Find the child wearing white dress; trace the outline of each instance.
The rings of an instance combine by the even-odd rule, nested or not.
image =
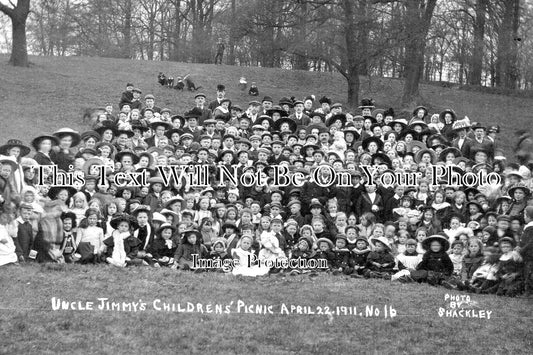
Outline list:
[[[12,238],[9,234],[7,229],[4,223],[4,218],[8,215],[3,213],[1,217],[0,224],[0,266],[13,263],[17,263],[18,261],[17,255],[15,251],[16,249],[14,242]]]
[[[263,265],[259,265],[252,261],[256,258],[251,250],[251,248],[253,241],[252,237],[248,236],[242,236],[238,243],[236,248],[232,250],[232,257],[240,262],[235,266],[232,271],[233,275],[251,276],[252,277],[265,275],[269,273],[269,268]]]

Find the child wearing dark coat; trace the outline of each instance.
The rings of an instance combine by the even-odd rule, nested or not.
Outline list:
[[[358,236],[356,240],[356,245],[354,249],[352,249],[351,256],[349,264],[353,270],[351,277],[361,278],[364,274],[367,261],[369,255],[371,251],[369,247],[368,239],[362,236]]]
[[[349,265],[350,254],[351,254],[347,246],[347,237],[343,234],[338,234],[335,241],[335,246],[332,251],[333,251],[335,257],[334,258],[332,265],[333,274],[336,275],[343,273],[347,275],[352,274],[353,270]]]
[[[314,244],[312,239],[307,237],[301,237],[295,247],[292,253],[291,260],[302,259],[306,261],[313,259],[317,259],[317,253],[313,248],[313,244]],[[311,277],[316,275],[316,270],[314,270],[303,268],[299,268],[297,267],[292,269],[289,275],[295,275],[305,273],[309,273]]]
[[[129,215],[121,215],[112,219],[110,223],[112,228],[114,229],[111,236],[105,239],[103,242],[106,247],[105,259],[108,263],[118,267],[124,267],[128,265],[143,265],[143,260],[137,257],[141,241],[132,235],[131,230],[136,222],[135,223]]]
[[[334,247],[333,243],[328,239],[326,238],[319,238],[316,243],[318,248],[317,253],[317,258],[319,259],[323,259],[327,261],[328,268],[323,271],[328,271],[332,269],[332,266],[335,258],[335,254],[332,250]]]
[[[471,239],[469,243],[468,254],[464,257],[462,270],[461,277],[463,283],[470,281],[475,271],[482,265],[484,257],[483,252],[483,242],[478,239]]]
[[[391,245],[388,239],[383,236],[381,236],[372,240],[375,249],[368,256],[366,265],[366,269],[364,274],[365,278],[379,278],[390,279],[395,262],[394,261],[394,257],[391,251]]]
[[[154,267],[171,266],[174,264],[174,255],[179,244],[179,240],[175,234],[176,228],[169,223],[164,223],[157,229],[154,241],[148,246],[148,252],[153,256]]]
[[[223,262],[232,258],[226,251],[227,246],[225,239],[219,238],[212,241],[212,249],[209,253],[209,258],[213,260],[219,260]],[[225,267],[221,267],[223,268],[211,269],[209,271],[226,272],[231,272],[231,268]]]
[[[423,246],[426,251],[423,256],[422,260],[415,271],[411,272],[411,277],[418,282],[426,282],[432,285],[440,285],[443,281],[447,279],[452,275],[454,267],[450,258],[446,251],[449,249],[450,245],[448,239],[441,235],[433,235],[426,238],[423,242]]]
[[[468,291],[478,293],[495,293],[498,287],[498,264],[500,256],[499,251],[496,247],[490,247],[484,248],[483,257],[483,264],[474,271],[470,280],[464,281]]]
[[[509,237],[505,237],[499,240],[499,244],[502,254],[500,257],[498,264],[498,270],[497,275],[500,280],[496,294],[500,296],[505,295],[505,296],[514,297],[521,293],[523,285],[522,269],[523,265],[523,259],[517,251],[513,250],[516,245],[515,239]]]
[[[197,255],[198,259],[204,258],[207,254],[207,250],[204,245],[200,244],[201,232],[194,230],[189,230],[184,232],[181,242],[176,251],[174,256],[175,262],[174,267],[178,267],[184,270],[194,270],[193,255]]]

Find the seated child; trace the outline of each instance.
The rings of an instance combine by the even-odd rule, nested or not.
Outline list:
[[[317,240],[317,248],[318,246],[317,255],[317,259],[322,259],[327,261],[328,268],[324,271],[328,271],[331,270],[335,258],[335,254],[332,250],[334,247],[333,243],[327,238],[321,238]]]
[[[233,259],[239,260],[239,264],[234,267],[232,271],[233,275],[249,276],[253,277],[258,276],[262,276],[268,274],[269,268],[263,265],[258,265],[257,260],[254,264],[255,256],[251,251],[251,248],[253,240],[252,236],[243,235],[239,241],[236,248],[233,249],[232,253]]]
[[[18,261],[15,244],[12,238],[9,234],[6,226],[9,224],[9,213],[3,212],[3,210],[0,214],[0,266],[10,264],[16,264]]]
[[[397,280],[403,282],[409,282],[414,280],[411,277],[411,272],[416,270],[417,267],[422,260],[422,256],[416,250],[417,245],[417,241],[413,239],[408,239],[405,244],[405,251],[397,256],[396,259],[397,266],[399,271],[392,276],[391,280]]]
[[[423,245],[426,251],[423,256],[415,271],[411,272],[411,277],[418,282],[426,282],[432,285],[440,285],[442,281],[450,277],[453,272],[453,264],[447,252],[449,245],[448,238],[441,235],[433,235],[428,237],[423,241]]]
[[[286,257],[283,251],[279,246],[279,242],[274,233],[275,232],[263,231],[260,236],[260,242],[261,248],[259,252],[259,260],[270,260],[274,261],[277,259],[281,259]]]
[[[105,256],[107,256],[105,260],[110,264],[119,267],[125,267],[128,265],[142,265],[142,259],[136,257],[141,243],[139,239],[133,236],[131,232],[132,226],[135,222],[127,215],[120,215],[120,216],[113,218],[110,223],[113,229],[112,235],[103,241],[103,242],[107,247]]]
[[[174,263],[174,256],[179,243],[176,233],[176,228],[168,223],[164,223],[156,230],[154,241],[149,245],[148,250],[153,257],[154,267],[167,266],[172,266]]]
[[[79,261],[83,263],[93,262],[92,263],[100,262],[106,247],[103,242],[104,238],[104,233],[102,228],[97,225],[99,216],[99,211],[94,208],[89,208],[86,213],[86,220],[87,226],[84,228],[78,228],[78,238],[77,242],[78,248],[78,252],[81,256]]]
[[[345,234],[338,234],[335,241],[335,246],[332,250],[335,256],[332,265],[333,274],[336,275],[343,273],[347,275],[352,274],[353,270],[349,265],[350,254],[351,254],[347,247],[347,240]]]
[[[498,270],[497,275],[500,279],[496,293],[498,295],[503,295],[511,297],[517,296],[523,290],[523,278],[522,276],[523,260],[519,253],[515,250],[516,243],[514,239],[509,237],[500,238],[499,244],[502,254],[500,257],[498,264]]]
[[[317,254],[313,247],[313,239],[310,237],[301,237],[296,245],[294,250],[292,252],[291,260],[303,259],[306,261],[317,258]],[[312,276],[317,276],[316,270],[312,269],[300,268],[295,268],[291,270],[290,275],[295,275],[304,273],[308,273]]]
[[[449,255],[454,267],[452,275],[455,276],[460,276],[462,272],[462,269],[464,257],[463,251],[464,247],[463,243],[459,240],[452,242],[451,252]]]
[[[231,259],[231,256],[226,252],[226,248],[227,248],[225,239],[221,238],[213,240],[211,245],[213,249],[209,253],[209,258],[213,260],[218,260],[222,261]],[[223,268],[217,269],[209,269],[212,271],[223,272],[227,272],[232,271],[231,268]]]
[[[364,275],[367,278],[381,278],[390,279],[393,270],[394,264],[394,257],[391,252],[391,246],[389,241],[385,236],[381,236],[372,240],[374,246],[374,251],[370,252],[367,259],[366,268]]]
[[[248,93],[251,96],[257,96],[259,95],[259,91],[257,86],[255,82],[252,82],[249,90]]]
[[[396,246],[396,255],[399,255],[406,251],[406,243],[409,238],[410,238],[410,234],[406,231],[403,230],[398,232],[398,239],[395,244]]]
[[[472,238],[469,240],[468,253],[464,258],[461,270],[461,278],[464,283],[470,280],[477,269],[482,265],[484,257],[483,254],[483,243],[480,239]]]
[[[365,237],[359,236],[356,240],[356,246],[351,252],[351,256],[349,264],[354,270],[351,277],[355,277],[359,278],[363,277],[367,261],[368,256],[371,252],[368,241]]]
[[[182,240],[175,252],[174,257],[175,262],[173,267],[175,268],[178,267],[184,270],[195,270],[193,262],[193,255],[199,259],[203,259],[207,254],[207,249],[200,243],[201,233],[195,230],[188,230],[183,232]],[[202,271],[204,269],[196,269],[198,270]]]
[[[483,254],[483,264],[473,272],[471,279],[466,281],[465,284],[469,291],[479,293],[495,293],[498,287],[498,278],[497,274],[498,270],[498,263],[500,256],[498,249],[495,247],[485,247]]]

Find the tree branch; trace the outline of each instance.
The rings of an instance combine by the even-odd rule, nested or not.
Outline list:
[[[14,9],[9,7],[6,5],[0,2],[0,11],[4,13],[11,18],[12,18],[14,13]]]

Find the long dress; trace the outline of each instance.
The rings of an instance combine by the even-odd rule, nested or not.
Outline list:
[[[18,259],[15,250],[16,248],[13,240],[9,234],[6,227],[4,225],[0,225],[0,266],[8,264],[17,262]]]

